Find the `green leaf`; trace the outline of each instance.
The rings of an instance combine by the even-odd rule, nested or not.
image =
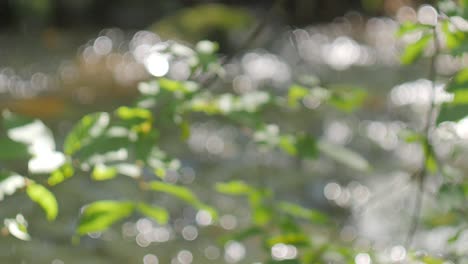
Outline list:
[[[68,162],[64,164],[59,168],[52,172],[50,177],[49,177],[47,181],[49,185],[53,186],[58,184],[71,177],[74,175],[74,169],[70,162]]]
[[[3,200],[5,195],[10,195],[14,194],[17,190],[22,188],[26,186],[26,179],[22,176],[21,176],[16,173],[1,169],[0,170],[0,201]]]
[[[118,171],[117,168],[113,167],[109,167],[103,164],[97,164],[94,168],[92,172],[92,179],[99,181],[108,180],[113,178],[116,176],[117,176]]]
[[[406,65],[411,64],[421,57],[423,54],[424,50],[432,39],[433,39],[433,34],[431,33],[426,33],[417,41],[406,46],[400,59],[401,59],[401,63]]]
[[[458,121],[462,119],[468,115],[468,67],[459,71],[452,79],[448,84],[446,90],[449,92],[453,93],[453,100],[450,102],[442,103],[441,110],[438,116],[437,121],[438,124],[445,121]]]
[[[6,160],[25,159],[29,159],[31,156],[26,145],[22,143],[14,141],[7,137],[2,135],[0,135],[1,136],[0,141],[0,160]]]
[[[466,199],[465,194],[463,188],[460,184],[446,183],[440,187],[438,195],[438,200],[443,208],[447,210],[458,209],[463,208],[466,204]]]
[[[425,157],[425,165],[428,172],[432,173],[436,173],[438,170],[437,160],[431,144],[426,140],[425,140],[423,144],[424,151]]]
[[[215,210],[201,202],[188,188],[167,183],[159,181],[154,181],[150,183],[150,188],[154,191],[166,193],[175,197],[189,204],[198,209],[208,211],[212,216],[215,220],[217,218],[217,214]]]
[[[228,242],[229,241],[242,241],[250,238],[262,234],[266,231],[262,228],[257,226],[252,226],[245,229],[235,232],[230,233],[222,237],[221,240],[223,244]]]
[[[417,23],[414,23],[409,21],[405,21],[407,22],[402,23],[399,28],[395,35],[398,37],[402,37],[403,35],[417,31],[432,29],[433,27],[434,26]]]
[[[116,110],[116,112],[117,116],[122,119],[124,120],[137,119],[148,120],[152,118],[152,113],[148,109],[142,108],[136,108],[138,107],[133,108],[124,106],[120,107]]]
[[[121,202],[117,201],[102,200],[104,201],[98,201],[90,204],[85,207],[79,220],[77,232],[81,235],[92,232],[102,231],[108,228],[113,224],[118,221],[131,215],[135,207],[132,202],[124,201]]]
[[[367,171],[371,168],[367,160],[357,153],[342,146],[323,141],[319,141],[317,146],[320,151],[325,154],[329,157],[351,168],[361,171]]]
[[[160,224],[163,225],[167,224],[167,223],[169,219],[169,214],[165,208],[154,206],[148,205],[144,203],[139,203],[138,206],[138,210],[143,214],[149,217],[150,217]]]
[[[58,206],[57,201],[54,195],[47,189],[42,185],[32,182],[27,185],[26,191],[31,200],[39,204],[45,212],[48,220],[51,221],[55,219],[58,213]]]
[[[16,114],[11,112],[7,110],[6,110],[2,112],[3,122],[3,126],[5,130],[9,130],[15,128],[24,126],[33,123],[36,119]]]
[[[288,91],[288,104],[289,106],[294,108],[299,106],[299,101],[308,95],[310,91],[308,88],[295,84],[290,87]]]
[[[272,237],[267,240],[267,244],[270,248],[276,244],[280,243],[299,246],[308,246],[310,243],[309,237],[305,234],[299,233],[291,233],[287,234],[283,234],[275,236]]]
[[[254,190],[248,185],[245,182],[241,181],[229,181],[231,182],[221,183],[217,183],[215,187],[217,191],[224,194],[233,195],[250,195]]]
[[[291,203],[287,202],[279,202],[277,206],[279,210],[291,216],[305,219],[315,223],[323,224],[328,222],[329,220],[327,216],[316,210],[310,209],[305,208],[296,204]]]
[[[304,158],[308,158],[313,159],[317,157],[318,153],[317,143],[315,139],[310,135],[306,134],[302,134],[297,137],[296,147],[298,154],[298,155]]]
[[[333,87],[331,96],[329,99],[328,103],[338,109],[344,112],[352,112],[361,107],[367,98],[367,94],[366,90],[357,87],[341,86],[336,86],[338,87]]]
[[[76,151],[80,150],[83,146],[90,143],[92,139],[101,135],[109,123],[109,115],[103,112],[99,112],[86,115],[79,121],[75,125],[65,138],[64,145],[64,152],[68,155],[73,155]]]

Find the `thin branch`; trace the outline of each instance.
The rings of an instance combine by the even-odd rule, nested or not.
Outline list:
[[[410,227],[408,231],[405,243],[405,247],[407,248],[411,247],[415,234],[419,227],[419,221],[423,205],[423,200],[425,189],[425,183],[427,175],[426,162],[428,153],[425,154],[420,170],[414,175],[417,181],[417,191],[415,199],[415,203],[412,216],[411,221]],[[428,78],[431,82],[432,86],[430,90],[430,102],[425,124],[423,130],[423,132],[427,141],[423,144],[431,144],[430,139],[431,128],[433,127],[433,120],[436,113],[435,99],[436,89],[436,85],[435,83],[437,75],[436,62],[437,57],[440,51],[437,32],[437,25],[435,25],[433,29],[434,53],[431,58],[429,71]]]
[[[229,62],[237,55],[251,46],[252,44],[263,31],[268,23],[274,15],[277,9],[280,7],[284,0],[276,0],[272,5],[265,16],[262,19],[251,32],[239,47],[233,52],[221,59],[221,64],[225,64]],[[212,75],[201,82],[201,85],[208,88],[212,86],[217,79],[218,75]]]

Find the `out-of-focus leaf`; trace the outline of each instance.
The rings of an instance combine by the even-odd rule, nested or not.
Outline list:
[[[331,96],[328,101],[329,104],[342,111],[347,112],[352,112],[362,106],[365,101],[367,97],[367,93],[364,89],[356,87],[343,87],[339,86],[333,88]]]
[[[401,62],[401,63],[406,65],[411,64],[421,57],[422,56],[425,49],[429,43],[433,38],[433,34],[431,33],[426,33],[417,41],[406,46],[400,58]]]
[[[17,190],[22,188],[25,187],[26,183],[26,179],[24,177],[12,172],[0,169],[0,201],[3,200],[5,195],[11,195],[17,191]]]
[[[58,204],[56,199],[54,195],[48,189],[41,185],[33,182],[27,185],[26,191],[31,200],[39,204],[45,212],[48,220],[51,221],[55,219],[58,213]]]
[[[367,171],[371,168],[367,160],[357,153],[353,151],[342,146],[323,141],[319,141],[317,145],[319,150],[331,158],[351,168],[362,171]]]
[[[221,241],[223,244],[229,241],[243,241],[252,237],[263,234],[266,231],[260,227],[256,226],[254,226],[235,232],[233,232],[222,237]]]
[[[56,185],[73,176],[74,174],[74,169],[71,163],[67,162],[59,168],[52,172],[49,178],[48,179],[48,184],[52,186]]]
[[[132,202],[122,201],[113,201],[105,200],[103,201],[98,201],[90,204],[85,207],[79,220],[77,232],[82,235],[91,232],[95,232],[102,231],[108,228],[113,224],[118,221],[131,215],[134,210],[135,206]]]
[[[8,218],[4,219],[4,224],[8,231],[8,233],[17,238],[21,240],[25,240],[26,241],[31,239],[27,229],[28,224],[23,215],[19,214],[14,218]]]
[[[147,120],[152,118],[152,113],[148,109],[142,108],[134,108],[124,106],[120,107],[119,107],[116,111],[117,116],[122,119],[124,120],[137,119]]]
[[[9,138],[5,136],[1,135],[0,142],[0,160],[8,160],[23,159],[27,159],[31,157],[30,153],[29,153],[27,145],[24,144],[19,142],[14,141]]]
[[[135,143],[136,156],[137,160],[141,161],[146,162],[150,156],[151,153],[155,147],[157,142],[158,134],[155,130],[152,131],[146,134],[140,135]]]
[[[466,205],[466,197],[463,188],[460,184],[456,184],[446,183],[441,186],[439,190],[438,196],[438,200],[439,200],[441,205],[447,210],[455,209],[459,209]]]
[[[425,137],[422,134],[412,130],[408,129],[404,129],[399,132],[398,136],[406,142],[409,143],[421,142],[423,141]]]
[[[104,131],[107,127],[109,123],[109,114],[102,112],[85,115],[82,119],[78,121],[69,133],[65,139],[64,146],[64,152],[68,155],[72,155],[81,148],[85,145],[90,143],[92,138],[100,136]]]
[[[103,164],[97,164],[94,168],[92,172],[92,178],[95,180],[99,181],[108,180],[113,178],[118,175],[116,174],[118,173],[117,168],[113,167],[110,167]]]
[[[215,187],[217,191],[224,194],[233,195],[250,195],[254,190],[248,185],[243,181],[229,181],[231,182],[221,183],[217,183]]]
[[[453,93],[453,100],[450,102],[443,103],[437,121],[439,123],[446,121],[458,121],[462,119],[468,115],[468,67],[459,71],[448,84],[446,90],[449,92]]]
[[[431,144],[426,140],[424,142],[423,149],[424,147],[425,164],[427,171],[431,173],[436,173],[438,169],[437,160]]]
[[[457,232],[450,237],[449,238],[447,241],[449,244],[452,244],[459,240],[461,234],[463,234],[463,232],[467,229],[463,228],[460,228]]]
[[[295,84],[290,87],[288,91],[288,104],[289,106],[294,108],[299,106],[299,101],[308,95],[310,91],[308,88]]]
[[[202,4],[189,8],[183,9],[168,17],[161,20],[151,27],[153,31],[166,38],[171,38],[182,39],[190,42],[194,42],[201,39],[199,37],[208,37],[210,32],[221,30],[225,32],[229,32],[247,28],[248,26],[252,25],[254,18],[248,11],[241,8],[235,8],[220,4]]]
[[[185,187],[171,184],[159,181],[152,181],[150,185],[151,190],[159,192],[167,193],[189,204],[198,209],[205,210],[211,214],[213,218],[217,218],[217,214],[215,210],[200,201],[192,191]]]
[[[5,130],[9,130],[15,128],[24,126],[33,123],[36,119],[16,114],[13,113],[7,110],[6,110],[2,112],[3,122],[3,126]]]
[[[279,137],[278,147],[290,155],[294,155],[293,156],[297,155],[298,149],[297,151],[298,145],[297,141],[295,137],[291,135],[283,135]]]
[[[167,223],[169,219],[169,214],[166,209],[161,207],[153,206],[143,203],[139,203],[138,206],[138,210],[143,214],[149,217],[150,217],[160,224],[163,225],[167,224]]]
[[[434,27],[430,25],[428,25],[407,21],[403,23],[402,23],[396,33],[397,37],[400,37],[406,34],[411,33],[417,31],[432,29]]]
[[[302,157],[307,158],[313,159],[317,157],[318,153],[317,143],[315,139],[311,136],[307,134],[303,134],[297,136],[296,148],[298,152],[298,155]]]
[[[272,237],[267,240],[267,244],[270,248],[276,244],[280,243],[298,246],[308,246],[310,243],[309,237],[305,234],[299,233],[292,233],[288,234],[284,234],[275,236]]]
[[[287,202],[279,202],[277,206],[279,210],[285,213],[295,217],[306,219],[314,223],[323,224],[328,222],[329,220],[327,216],[316,210],[310,209],[305,208],[296,204],[291,203]]]
[[[75,156],[83,163],[87,163],[91,165],[113,161],[119,161],[127,159],[128,155],[128,148],[134,143],[127,137],[111,137],[106,135],[102,135],[101,137],[95,138],[88,144],[76,152]]]

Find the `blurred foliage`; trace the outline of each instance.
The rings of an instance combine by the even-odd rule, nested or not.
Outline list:
[[[182,145],[190,136],[193,121],[198,119],[215,120],[229,124],[244,132],[247,142],[261,150],[280,151],[298,161],[328,159],[335,161],[337,166],[344,166],[365,175],[373,169],[369,161],[350,146],[341,145],[303,129],[286,127],[273,123],[267,117],[267,111],[309,114],[317,110],[306,107],[305,100],[313,100],[324,110],[350,116],[366,103],[368,91],[351,85],[330,85],[323,88],[319,81],[309,85],[294,83],[283,91],[258,90],[240,94],[212,89],[209,79],[223,76],[223,66],[217,56],[218,44],[203,39],[192,48],[170,41],[159,53],[190,62],[190,79],[184,81],[162,77],[139,84],[139,96],[132,105],[122,106],[113,111],[86,114],[72,126],[61,145],[46,124],[39,120],[4,111],[0,159],[27,161],[20,173],[9,167],[0,171],[0,201],[12,195],[25,195],[43,210],[47,220],[54,221],[59,213],[60,196],[56,198],[52,188],[69,180],[78,172],[89,176],[92,181],[105,183],[121,176],[127,177],[141,193],[177,200],[209,215],[213,221],[218,221],[219,208],[212,207],[209,200],[204,202],[197,190],[167,180],[169,173],[180,170],[181,162],[162,149],[168,127],[180,130],[181,140],[177,143]],[[214,184],[213,189],[203,191],[246,200],[249,208],[249,222],[246,228],[220,238],[221,242],[250,240],[264,250],[264,263],[379,263],[372,249],[365,253],[346,242],[336,239],[338,221],[316,208],[279,199],[279,195],[267,186],[259,186],[236,179]],[[401,135],[408,144],[417,144],[423,152],[423,160],[413,179],[422,186],[419,190],[422,198],[425,178],[442,173],[443,167],[431,139],[431,131],[444,122],[454,122],[466,117],[468,112],[468,70],[462,69],[447,83],[445,91],[453,95],[452,100],[436,105],[434,98],[430,97],[429,118],[422,131],[407,130]],[[184,10],[154,25],[154,29],[171,37],[193,41],[214,29],[237,30],[249,26],[253,19],[245,10],[235,10],[212,4]],[[122,196],[114,199],[93,201],[82,208],[75,230],[77,236],[104,231],[136,214],[147,216],[162,225],[167,224],[173,212],[162,206],[152,204],[145,199]],[[457,57],[464,54],[467,43],[464,31],[451,26],[451,21],[447,18],[437,25],[429,25],[413,22],[402,23],[397,35],[403,38],[409,34],[419,33],[419,37],[405,46],[401,58],[402,64],[412,64],[426,56],[433,62],[442,51]],[[428,219],[427,224],[434,226],[452,225],[464,230],[468,189],[465,178],[455,180],[445,176],[437,189],[437,208],[441,210],[434,219]],[[24,240],[30,240],[27,220],[19,213],[15,218],[5,218],[3,233]],[[417,263],[444,263],[444,259],[414,254],[410,250],[411,242],[408,246],[408,260]],[[293,246],[299,253],[291,257],[279,258],[271,254],[275,247]],[[438,46],[439,26],[447,42],[446,50]],[[434,93],[437,74],[431,62],[431,77]],[[467,4],[463,2],[460,9],[453,14],[465,16]],[[435,107],[440,107],[437,123],[431,120]],[[368,8],[373,9],[381,2],[363,1]],[[452,243],[460,238],[460,230],[447,241]],[[416,228],[420,214],[415,214]],[[447,256],[450,261],[459,256]],[[430,43],[435,43],[431,52]]]

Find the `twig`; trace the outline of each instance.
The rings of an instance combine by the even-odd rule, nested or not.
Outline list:
[[[262,32],[265,28],[268,22],[272,18],[275,13],[277,8],[282,4],[283,0],[276,0],[272,5],[267,13],[254,29],[247,37],[239,47],[236,51],[232,52],[221,59],[221,64],[225,64],[229,62],[238,54],[246,49],[250,47],[250,46]],[[201,82],[201,86],[208,88],[210,88],[218,78],[218,74],[215,74]]]
[[[426,162],[428,153],[425,154],[420,170],[414,175],[417,181],[418,185],[412,217],[411,223],[408,232],[405,243],[405,248],[411,247],[415,234],[419,226],[419,219],[421,214],[423,203],[423,199],[425,190],[424,188],[427,175]],[[435,82],[437,74],[436,65],[436,60],[440,50],[438,39],[437,30],[437,25],[435,25],[433,29],[434,53],[430,61],[430,66],[428,75],[430,80],[432,84],[430,91],[430,102],[425,124],[423,130],[426,140],[425,144],[430,144],[430,135],[431,129],[433,125],[433,119],[436,112],[435,102],[436,86]]]

